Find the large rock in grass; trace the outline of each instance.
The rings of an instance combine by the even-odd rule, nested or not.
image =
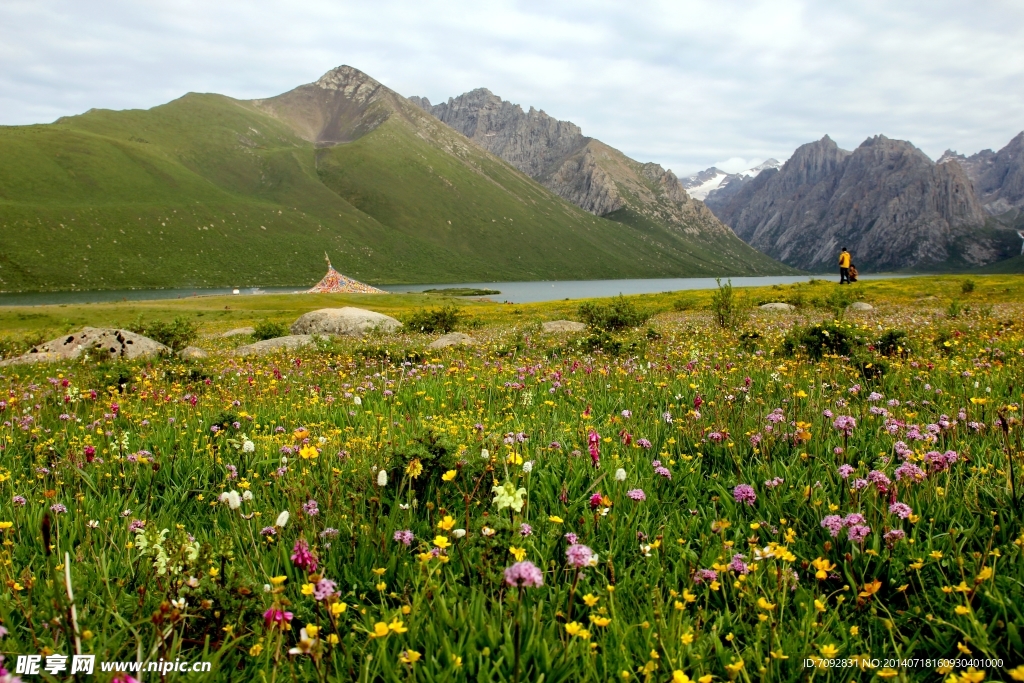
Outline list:
[[[427,346],[431,349],[440,349],[455,346],[469,346],[478,344],[477,340],[470,336],[462,333],[454,332],[444,335]]]
[[[542,323],[542,333],[575,333],[584,331],[588,328],[584,323],[567,320],[556,320]]]
[[[248,327],[235,328],[225,332],[220,335],[221,338],[229,338],[237,336],[250,335],[255,334],[255,328],[250,326]]]
[[[193,346],[187,346],[176,354],[183,360],[198,360],[207,358],[209,355],[207,351],[199,347]]]
[[[234,350],[235,356],[266,355],[283,351],[298,349],[312,344],[314,338],[310,335],[292,335],[259,341],[251,344],[241,346]]]
[[[95,360],[114,359],[145,359],[172,354],[172,349],[152,339],[126,330],[87,327],[78,332],[63,336],[32,348],[27,354],[4,361],[0,365],[11,365],[62,361],[88,357]]]
[[[796,306],[782,302],[772,302],[761,305],[759,308],[766,311],[790,311],[795,310]]]
[[[854,302],[848,306],[848,310],[853,311],[858,311],[863,312],[875,310],[873,306],[867,303],[863,302]]]
[[[402,327],[402,323],[395,319],[380,313],[353,307],[327,308],[309,312],[299,317],[289,330],[296,335],[331,335],[360,337],[369,332],[394,332]]]

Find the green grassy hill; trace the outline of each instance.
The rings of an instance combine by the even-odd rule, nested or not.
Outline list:
[[[593,216],[565,202],[529,178],[387,91],[388,95],[329,120],[331,133],[353,141],[327,146],[305,134],[309,131],[263,102],[243,102],[216,95],[190,95],[147,111],[93,111],[48,125],[0,127],[0,291],[313,284],[323,274],[325,250],[341,272],[372,283],[395,283],[764,274],[790,271],[731,236],[699,240],[654,223],[619,222]]]

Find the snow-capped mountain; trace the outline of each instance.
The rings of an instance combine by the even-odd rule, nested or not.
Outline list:
[[[729,188],[726,194],[733,194],[741,186],[755,177],[764,170],[780,168],[782,164],[775,159],[770,159],[752,168],[736,173],[730,174],[714,167],[705,170],[680,180],[691,198],[704,201],[714,192],[721,194],[724,189]]]

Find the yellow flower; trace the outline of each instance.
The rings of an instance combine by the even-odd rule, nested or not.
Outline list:
[[[299,450],[299,454],[301,458],[306,460],[313,459],[317,459],[319,454],[317,450],[314,446],[310,445],[305,445]]]
[[[371,633],[371,638],[380,638],[388,636],[390,632],[389,628],[387,623],[383,622],[377,622],[374,626],[374,630],[372,634]]]
[[[462,660],[461,656],[459,656],[452,654],[451,659],[453,667],[457,669],[462,667]]]
[[[445,549],[451,546],[450,542],[447,537],[442,536],[438,535],[440,536],[436,536],[433,542],[435,546],[441,549]]]
[[[759,597],[757,603],[758,608],[763,609],[761,610],[771,611],[775,609],[776,605],[767,601],[764,597]]]
[[[1018,681],[1024,681],[1024,665],[1021,665],[1009,671],[1010,676],[1013,680]]]
[[[816,570],[815,575],[817,579],[824,580],[828,578],[828,573],[835,569],[835,564],[824,558],[820,557],[812,561],[812,564]]]
[[[403,650],[399,658],[402,663],[407,664],[413,664],[418,661],[421,657],[420,653],[416,651]]]
[[[563,518],[560,517],[555,515],[551,515],[548,519],[550,523],[557,524],[563,524],[564,522]]]
[[[963,605],[959,605],[955,607],[955,613],[958,615],[966,615],[970,613],[969,607]]]
[[[985,679],[986,673],[983,671],[976,671],[973,667],[969,667],[967,671],[960,673],[959,680],[962,683],[981,683]]]
[[[943,553],[940,551],[933,551],[929,554],[931,558],[937,560],[941,559],[943,557]]]
[[[406,469],[406,473],[412,478],[417,478],[423,471],[423,467],[421,462],[419,458],[414,458],[409,464]]]
[[[884,668],[879,670],[876,675],[882,678],[890,678],[894,677],[899,673],[895,669],[889,668]]]
[[[673,672],[672,683],[692,683],[692,679],[681,670],[676,670]]]
[[[596,605],[600,598],[589,593],[585,595],[584,594],[583,599],[585,603],[588,607],[592,607]]]
[[[252,646],[249,650],[250,656],[255,657],[259,656],[263,650],[263,645],[259,643]]]
[[[13,527],[13,522],[7,521],[2,521],[4,522],[0,522],[0,531],[3,531],[9,529]]]
[[[696,595],[692,593],[688,590],[684,589],[682,596],[685,602],[689,603],[693,603],[696,599]]]
[[[919,559],[909,565],[909,567],[914,570],[919,570],[924,567],[923,566],[923,559]]]
[[[984,567],[978,575],[975,580],[976,583],[980,583],[992,577],[993,571],[991,567]]]
[[[820,647],[819,651],[822,656],[827,659],[831,659],[835,657],[838,652],[838,648],[833,644],[828,644]]]
[[[582,626],[579,622],[573,621],[565,624],[565,629],[568,635],[573,636],[577,635],[581,630]]]
[[[344,613],[347,609],[347,604],[343,602],[336,602],[331,604],[330,611],[333,616],[338,616]]]
[[[305,629],[308,637],[312,639],[317,637],[319,631],[319,627],[315,625],[307,625]]]
[[[697,679],[699,683],[711,683],[713,676],[710,674],[705,674]]]
[[[859,633],[859,627],[857,626],[851,626],[849,630],[849,634],[852,636],[857,636]]]
[[[881,587],[881,582],[876,579],[870,583],[863,586],[863,590],[857,595],[860,597],[869,597],[876,593]]]
[[[404,627],[404,622],[396,617],[387,625],[388,629],[393,632],[400,634],[408,631],[408,629]]]
[[[386,568],[373,568],[372,571],[376,576],[384,576],[382,575],[386,573]]]
[[[788,659],[788,656],[784,654],[781,650],[776,651],[770,651],[771,658],[776,659],[783,660]]]
[[[826,607],[825,603],[820,600],[816,599],[814,601],[815,610],[820,611],[825,611]]]
[[[457,475],[457,471],[453,469],[454,470],[449,470],[442,475],[442,480],[446,482],[450,482],[455,479],[456,475]]]
[[[591,615],[589,620],[596,626],[601,627],[605,627],[609,625],[612,618],[599,616]]]
[[[386,582],[382,581],[378,583],[377,583],[375,587],[377,588],[375,589],[382,592],[386,590],[387,586]]]
[[[684,645],[688,645],[694,643],[694,634],[691,632],[682,633],[681,640]]]
[[[281,575],[279,576],[271,577],[270,581],[273,586],[279,586],[283,584],[287,580],[287,576]]]
[[[525,548],[521,548],[513,546],[510,546],[509,551],[513,555],[517,562],[521,562],[525,559],[527,552]]]
[[[302,585],[301,589],[301,593],[305,596],[309,596],[313,595],[315,586],[311,583],[307,583]]]
[[[958,642],[957,645],[958,650],[963,654],[968,655],[972,654],[972,651],[965,645],[961,642]]]
[[[731,678],[736,676],[744,667],[744,662],[741,658],[740,660],[735,661],[728,665],[724,665]]]
[[[326,639],[328,643],[332,645],[336,645],[340,642],[340,638],[337,634],[331,633],[333,634],[328,635],[327,639]]]

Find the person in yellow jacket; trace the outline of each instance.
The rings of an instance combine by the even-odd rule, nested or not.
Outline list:
[[[846,247],[843,247],[839,256],[840,284],[850,284],[849,274],[849,270],[851,262],[851,256]]]

